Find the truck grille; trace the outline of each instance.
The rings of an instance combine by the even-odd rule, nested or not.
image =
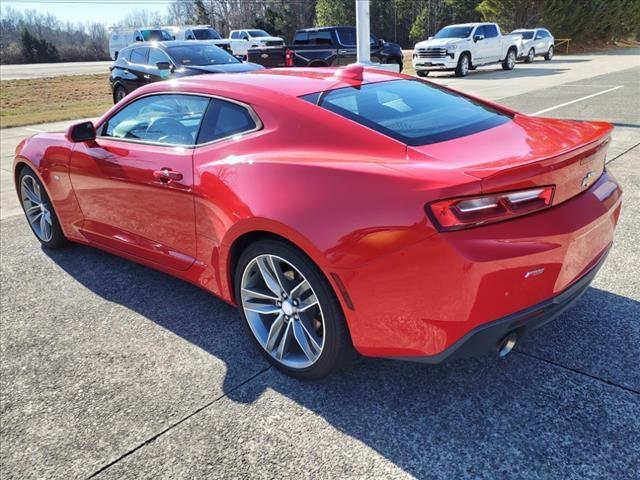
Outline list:
[[[429,47],[427,48],[421,48],[417,49],[416,53],[418,58],[440,58],[445,57],[447,53],[446,49],[442,48]]]
[[[274,41],[267,41],[265,42],[265,46],[280,46],[284,44],[284,43],[285,42],[276,40]]]

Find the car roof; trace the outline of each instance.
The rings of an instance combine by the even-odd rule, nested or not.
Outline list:
[[[320,31],[331,30],[339,28],[351,28],[355,29],[355,27],[354,26],[344,25],[337,25],[335,26],[328,26],[316,27],[300,29],[296,30],[296,32],[305,32]]]
[[[145,46],[146,47],[156,47],[167,48],[177,46],[189,46],[204,45],[218,46],[215,41],[205,40],[195,42],[192,40],[169,40],[167,41],[157,41],[137,42],[134,44],[128,46],[127,48],[133,48]]]
[[[185,77],[167,82],[153,83],[157,90],[170,90],[175,91],[209,93],[213,94],[219,90],[232,91],[240,96],[253,95],[263,96],[268,92],[275,94],[297,97],[332,89],[347,87],[356,87],[362,84],[409,78],[405,75],[377,70],[364,70],[362,80],[355,80],[336,76],[336,72],[345,70],[328,67],[309,68],[287,68],[267,69],[244,73],[221,73],[214,75],[205,75]]]

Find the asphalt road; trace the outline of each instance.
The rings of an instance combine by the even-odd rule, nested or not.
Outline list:
[[[505,360],[489,357],[436,366],[361,358],[348,369],[320,382],[304,383],[287,378],[268,366],[245,336],[234,309],[193,286],[94,249],[78,246],[52,253],[41,249],[12,204],[6,185],[11,151],[24,128],[2,132],[1,269],[0,457],[3,479],[46,478],[154,479],[159,478],[525,478],[544,479],[593,478],[637,479],[640,463],[640,137],[640,57],[636,53],[612,73],[594,60],[591,69],[602,74],[555,83],[552,74],[522,79],[528,91],[508,97],[514,80],[503,72],[482,72],[455,86],[470,91],[484,88],[486,96],[527,113],[550,109],[544,115],[562,118],[603,119],[617,124],[607,166],[625,188],[624,206],[614,248],[591,288],[573,309],[529,337]],[[535,69],[557,70],[555,63],[535,62]],[[436,81],[461,82],[444,76]]]
[[[78,62],[56,63],[29,64],[19,65],[0,65],[0,80],[10,80],[23,79],[42,78],[66,75],[97,74],[101,73],[108,74],[111,61],[102,61],[98,62]]]

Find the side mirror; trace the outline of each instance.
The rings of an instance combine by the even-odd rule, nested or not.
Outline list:
[[[241,62],[244,62],[245,59],[243,55],[234,55],[236,59],[237,59]]]
[[[66,136],[71,142],[78,143],[96,140],[96,131],[94,126],[92,122],[88,121],[72,125],[67,129]]]
[[[139,36],[136,36],[135,39],[136,42],[141,42],[142,40],[143,39]]]
[[[156,67],[160,70],[170,70],[172,69],[172,65],[168,62],[158,62],[157,64],[156,62]]]
[[[474,42],[477,42],[481,40],[484,40],[484,36],[482,35],[475,35],[473,38]]]
[[[380,40],[379,38],[377,44],[379,47],[383,47],[385,42],[385,40],[380,38]]]

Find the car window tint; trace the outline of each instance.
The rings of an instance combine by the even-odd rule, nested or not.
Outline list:
[[[294,44],[304,45],[309,43],[309,37],[307,32],[296,32],[294,39]]]
[[[240,38],[239,32],[235,31],[233,33],[232,31],[230,38],[232,39],[236,39]]]
[[[250,131],[255,130],[257,126],[256,122],[245,107],[232,102],[216,99],[212,99],[209,107],[206,113],[198,139],[198,144],[206,143]]]
[[[129,61],[130,61],[131,57],[132,49],[127,49],[118,53],[118,59],[123,59]]]
[[[130,62],[136,64],[142,64],[140,65],[146,64],[147,57],[147,53],[149,49],[148,47],[139,47],[141,48],[136,48],[132,50],[131,55]]]
[[[169,94],[159,94],[141,98],[129,104],[115,114],[106,122],[101,131],[101,136],[140,141],[157,144],[181,146],[194,146],[202,120],[209,102],[209,98],[191,95]]]
[[[486,130],[508,122],[511,117],[460,94],[446,90],[436,85],[416,80],[395,80],[350,87],[341,88],[300,97],[319,106],[409,145],[423,145],[452,139]]]
[[[332,45],[331,31],[315,31],[309,33],[309,43],[317,45]]]
[[[479,26],[476,30],[474,34],[474,36],[482,36],[486,38],[485,26]]]
[[[157,48],[151,48],[150,50],[148,64],[151,65],[155,65],[161,62],[170,62],[169,57],[161,50]]]
[[[337,28],[336,31],[340,44],[344,46],[356,46],[356,33],[355,29],[351,28]]]
[[[488,38],[493,38],[498,36],[498,31],[496,26],[494,25],[486,25],[485,28],[485,37]]]

